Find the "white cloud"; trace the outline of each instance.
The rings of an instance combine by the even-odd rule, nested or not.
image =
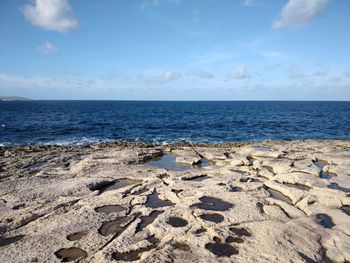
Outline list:
[[[181,0],[143,0],[137,4],[137,6],[140,10],[144,10],[145,8],[154,6],[152,7],[158,6],[162,4],[168,4],[177,5],[181,3]]]
[[[70,6],[67,0],[35,0],[34,2],[26,5],[22,8],[22,12],[26,19],[31,23],[36,26],[42,27],[47,30],[62,32],[68,32],[77,29],[79,25],[77,21],[74,16]]]
[[[0,77],[3,83],[0,88],[5,87],[18,88],[22,89],[41,88],[47,90],[64,90],[83,89],[87,89],[96,88],[98,84],[103,80],[99,79],[83,79],[79,77],[72,78],[60,77],[54,77],[35,75],[26,76],[10,74],[4,74],[0,73]]]
[[[299,79],[305,77],[304,73],[297,67],[295,66],[290,66],[288,69],[288,75],[289,79]]]
[[[320,14],[326,7],[330,0],[289,0],[287,4],[283,7],[277,19],[273,23],[273,28],[277,30],[281,30],[289,28],[293,28],[307,24],[313,18]]]
[[[350,70],[346,71],[344,71],[340,73],[336,74],[328,80],[331,82],[341,82],[346,81],[347,78],[350,78]]]
[[[337,82],[335,83],[341,82],[343,78],[341,77],[343,76],[338,76],[340,75],[332,77],[328,80],[331,82]]]
[[[194,72],[194,75],[198,77],[198,78],[205,79],[210,79],[214,78],[214,76],[211,72],[204,70],[198,70]]]
[[[46,42],[44,43],[37,48],[40,53],[45,54],[54,54],[58,53],[59,49],[56,46],[49,42]]]
[[[254,1],[256,0],[244,0],[243,4],[246,6],[250,7],[255,6],[257,6],[256,2]]]
[[[239,66],[235,68],[231,73],[229,77],[232,79],[243,79],[248,77],[248,72],[246,68],[247,67],[241,66]]]
[[[314,71],[312,74],[312,75],[317,76],[325,76],[329,73],[329,69],[327,68],[319,68],[315,70]]]
[[[165,72],[162,75],[162,80],[166,81],[170,81],[178,79],[182,77],[182,74],[179,72],[169,70]]]
[[[145,69],[140,75],[139,73],[139,78],[144,81],[149,82],[156,83],[160,83],[167,82],[175,80],[182,78],[182,73],[177,71],[160,69],[153,68],[150,69]]]

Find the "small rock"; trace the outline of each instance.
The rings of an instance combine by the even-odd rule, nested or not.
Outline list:
[[[7,157],[11,157],[12,155],[11,151],[7,150],[4,152],[4,157],[7,158]]]
[[[192,165],[199,164],[201,162],[201,158],[197,156],[177,156],[176,158],[176,162],[178,163],[182,163]]]

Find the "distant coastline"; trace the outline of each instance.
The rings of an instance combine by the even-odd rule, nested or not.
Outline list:
[[[3,101],[27,101],[31,99],[22,97],[10,96],[3,96],[1,97],[0,98],[0,102]]]

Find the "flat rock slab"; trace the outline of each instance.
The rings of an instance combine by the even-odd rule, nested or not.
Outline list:
[[[181,145],[159,146],[125,143],[98,144],[89,146],[66,147],[52,146],[38,147],[0,148],[0,262],[12,263],[33,262],[246,262],[350,262],[350,173],[350,141],[267,141],[262,143],[231,143],[219,145]],[[172,166],[162,166],[162,157],[171,156]],[[178,162],[187,164],[186,169],[172,169]],[[198,168],[190,168],[202,161],[206,163]]]

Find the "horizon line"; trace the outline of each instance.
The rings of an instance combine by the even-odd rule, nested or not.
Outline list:
[[[0,95],[0,102],[7,102],[40,101],[128,101],[133,102],[131,101],[140,102],[275,102],[329,102],[350,102],[350,100],[309,100],[287,99],[268,99],[256,100],[252,99],[232,100],[219,100],[221,99],[215,100],[182,100],[160,99],[144,99],[146,100],[140,99],[36,99],[24,98],[16,100],[6,101],[7,100],[2,101],[1,98],[6,98],[5,96],[1,97]],[[7,98],[9,98],[8,95]]]

